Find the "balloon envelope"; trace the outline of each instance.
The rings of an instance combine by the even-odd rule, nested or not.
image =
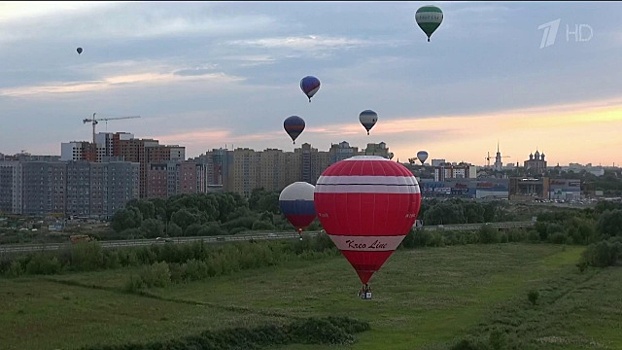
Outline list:
[[[441,24],[443,19],[443,14],[440,8],[432,5],[420,7],[415,13],[415,20],[418,25],[424,32],[427,36],[429,42],[431,36]]]
[[[367,131],[368,135],[370,133],[369,132],[373,127],[376,123],[378,119],[377,113],[371,110],[366,110],[362,112],[361,112],[359,116],[360,123],[362,124]]]
[[[419,159],[422,164],[426,161],[428,157],[428,153],[425,151],[419,151],[417,154],[417,158]]]
[[[291,116],[286,118],[284,122],[284,128],[285,130],[291,138],[294,144],[297,137],[301,134],[305,127],[305,122],[301,117],[295,116]]]
[[[362,283],[366,284],[375,272],[379,270],[396,249],[415,222],[421,206],[421,196],[418,183],[412,172],[402,165],[379,156],[355,156],[338,162],[328,167],[319,178],[315,190],[314,200],[317,216],[327,234],[356,271]]]
[[[79,46],[76,50],[78,54],[81,54],[83,51],[84,50],[80,47]]]
[[[316,94],[319,89],[321,84],[318,78],[317,78],[313,76],[307,76],[303,78],[302,78],[300,82],[300,87],[301,89],[309,99],[309,103],[311,101],[311,97],[312,97]]]
[[[296,229],[299,233],[311,224],[316,217],[316,213],[314,203],[314,194],[315,186],[312,185],[306,182],[294,182],[283,189],[280,194],[279,199],[279,206],[281,211],[287,219]]]

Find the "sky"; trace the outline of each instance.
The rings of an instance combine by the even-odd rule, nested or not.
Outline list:
[[[402,163],[422,149],[428,152],[429,158],[484,165],[488,152],[493,157],[498,143],[505,163],[521,163],[537,150],[545,154],[549,165],[573,163],[620,166],[622,157],[622,2],[233,2],[10,2],[0,2],[0,153],[11,154],[22,152],[59,155],[62,142],[92,140],[92,126],[82,121],[95,113],[98,118],[133,116],[141,117],[98,123],[97,132],[129,132],[138,138],[155,138],[162,144],[185,146],[188,159],[216,148],[280,149],[291,152],[305,142],[324,152],[342,140],[362,149],[369,143],[384,142]],[[429,41],[414,20],[414,12],[423,5],[437,5],[443,12],[443,21]],[[306,126],[294,145],[283,128],[283,121],[292,114],[304,118]],[[322,85],[310,103],[298,84],[307,75],[317,76]],[[368,135],[358,119],[360,112],[370,109],[378,113],[378,121]]]

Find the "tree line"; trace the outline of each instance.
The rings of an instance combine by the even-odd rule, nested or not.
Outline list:
[[[120,239],[191,236],[203,236],[226,235],[255,230],[285,231],[294,230],[279,210],[279,192],[256,189],[248,199],[234,193],[221,193],[187,194],[173,196],[166,199],[135,199],[129,202],[112,217],[110,225],[113,231],[97,238],[106,239]],[[484,202],[460,199],[426,199],[422,200],[422,206],[418,217],[428,225],[475,223],[523,220],[511,212],[509,203],[500,200]],[[320,230],[321,226],[317,218],[307,230]]]

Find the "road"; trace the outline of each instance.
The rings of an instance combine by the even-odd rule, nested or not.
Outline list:
[[[180,237],[170,238],[168,242],[163,239],[157,240],[152,238],[148,239],[117,240],[113,241],[99,241],[98,243],[104,248],[113,248],[139,246],[145,246],[155,244],[176,244],[194,242],[203,240],[206,243],[217,243],[256,240],[285,239],[299,239],[298,233],[258,233],[256,234],[224,235],[218,236],[208,236]],[[40,251],[52,251],[69,248],[72,244],[69,242],[65,243],[46,243],[24,244],[6,244],[0,245],[0,254],[7,253],[22,253]],[[320,231],[310,231],[306,234],[315,235]]]
[[[211,236],[181,237],[172,238],[167,242],[163,240],[149,239],[120,240],[110,241],[100,241],[101,248],[113,248],[139,246],[146,246],[154,244],[176,244],[203,241],[210,244],[217,243],[241,241],[258,240],[295,239],[299,238],[298,233],[284,233],[259,233],[232,235]],[[6,244],[0,246],[0,254],[17,253],[23,253],[41,251],[54,251],[69,248],[72,244],[68,242],[66,243]],[[425,230],[463,231],[468,230],[478,230],[483,224],[477,223],[475,224],[461,224],[447,225],[425,226]],[[531,227],[535,224],[531,221],[523,221],[519,222],[511,222],[489,223],[491,227],[502,229]],[[321,231],[307,231],[306,234],[312,236],[316,235]]]

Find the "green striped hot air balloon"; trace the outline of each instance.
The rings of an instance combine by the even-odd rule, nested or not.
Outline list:
[[[419,27],[424,31],[428,38],[428,43],[431,36],[440,25],[443,19],[443,14],[440,8],[432,5],[420,7],[415,13],[415,20]]]

